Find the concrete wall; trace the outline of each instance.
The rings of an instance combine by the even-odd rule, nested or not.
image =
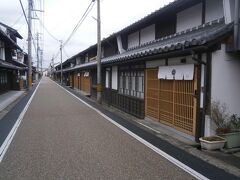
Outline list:
[[[139,36],[139,31],[135,32],[131,34],[128,35],[128,48],[131,48],[139,45],[140,41]]]
[[[117,66],[113,66],[112,69],[112,89],[117,90],[118,88],[118,67]]]
[[[143,43],[149,42],[155,40],[155,24],[152,25],[145,28],[140,31],[140,44],[145,44]]]
[[[211,0],[209,1],[210,0],[206,1],[206,11],[205,22],[209,22],[220,18],[223,17],[224,17],[223,6],[223,1],[221,0]]]
[[[178,13],[177,16],[177,24],[176,31],[179,32],[202,24],[202,3],[200,3],[185,10]]]
[[[227,105],[230,113],[235,113],[240,114],[240,56],[232,55],[225,53],[225,45],[222,45],[220,50],[217,51],[212,54],[212,84],[211,88],[212,100],[217,100]]]

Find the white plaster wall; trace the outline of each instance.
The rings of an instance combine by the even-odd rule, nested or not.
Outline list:
[[[107,70],[106,69],[105,78],[105,87],[108,88],[109,88],[109,75],[111,73]]]
[[[149,42],[155,40],[155,24],[152,25],[145,28],[140,31],[140,44],[145,44],[143,43]]]
[[[177,25],[176,30],[177,32],[181,32],[182,31],[193,27],[198,26],[202,24],[202,3],[201,3],[182,11],[177,14]]]
[[[160,59],[162,60],[147,61],[146,64],[146,68],[156,68],[160,66],[164,66],[165,64],[165,59]]]
[[[169,58],[168,60],[168,64],[169,66],[174,65],[183,65],[183,63],[181,63],[181,59],[185,58],[186,60],[186,64],[194,64],[197,62],[191,59],[193,58],[190,56],[181,56],[183,57],[179,57]],[[160,60],[148,61],[146,63],[146,68],[156,68],[160,66],[165,66],[165,59],[158,59]],[[205,60],[205,56],[204,55],[203,60]]]
[[[230,113],[235,113],[240,114],[240,56],[235,56],[225,53],[225,45],[222,45],[221,50],[216,51],[212,55],[212,84],[211,88],[212,100],[218,100],[227,105]]]
[[[191,59],[193,58],[190,56],[184,56],[182,57],[178,57],[170,58],[168,59],[168,63],[169,67],[171,65],[183,65],[183,63],[181,63],[181,59],[185,59],[184,58],[186,59],[186,64],[193,64],[197,62]]]
[[[5,60],[5,45],[3,41],[0,41],[0,58],[1,60]]]
[[[215,123],[211,120],[210,116],[206,115],[205,118],[205,125],[204,132],[204,136],[211,136],[216,134],[216,128],[217,128]]]
[[[118,67],[117,66],[113,66],[112,69],[112,89],[117,90],[118,88]]]
[[[139,37],[139,31],[133,33],[129,35],[128,36],[128,48],[135,47],[133,46],[138,46],[140,42]]]
[[[206,11],[205,22],[209,22],[220,18],[223,17],[224,17],[223,6],[223,1],[221,0],[209,0],[207,1],[206,2]]]
[[[79,65],[81,61],[80,57],[76,57],[76,65]]]
[[[234,19],[235,4],[235,0],[223,0],[223,6],[224,12],[225,22],[226,24],[231,23]],[[239,16],[240,18],[240,15]]]

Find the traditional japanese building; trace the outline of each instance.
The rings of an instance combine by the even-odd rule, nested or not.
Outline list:
[[[240,48],[239,25],[239,15],[234,18],[235,11],[240,9],[234,7],[235,0],[177,0],[154,12],[140,20],[112,35],[102,41],[102,78],[104,86],[103,91],[103,99],[107,104],[118,108],[139,118],[149,118],[158,122],[165,128],[180,134],[194,140],[203,135],[210,134],[212,129],[211,121],[208,117],[208,112],[212,101],[217,100],[223,102],[228,106],[231,113],[240,113],[240,82],[239,77],[240,67],[239,52]],[[64,79],[66,83],[75,89],[83,91],[92,98],[96,98],[96,81],[97,77],[96,68],[96,63],[97,46],[96,44],[70,58],[63,63],[63,69]],[[58,78],[60,71],[60,66],[57,66],[56,71]]]
[[[22,36],[14,29],[2,23],[0,23],[0,93],[2,93],[11,90],[19,90],[23,88],[24,88],[26,80],[26,75],[27,65],[25,64],[27,60],[27,56],[17,44],[17,38],[22,39]]]

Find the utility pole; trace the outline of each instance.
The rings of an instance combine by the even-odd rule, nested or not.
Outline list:
[[[36,80],[40,79],[39,78],[39,49],[40,51],[39,44],[39,33],[37,33],[36,37],[37,35],[37,70],[36,68],[37,71],[36,76]]]
[[[51,76],[54,80],[54,75],[53,77],[54,71],[54,59],[53,57],[51,61],[52,61],[51,74]]]
[[[60,51],[61,65],[61,86],[63,83],[63,76],[62,63],[62,39],[60,42]]]
[[[28,89],[30,90],[32,87],[32,36],[31,32],[32,26],[32,0],[28,0]]]
[[[41,64],[41,73],[43,76],[43,66],[42,68],[43,60],[43,49],[41,49],[40,52],[40,58],[41,62],[40,60]]]
[[[97,0],[97,101],[100,105],[102,102],[102,90],[101,73],[101,25],[100,8],[100,0]]]

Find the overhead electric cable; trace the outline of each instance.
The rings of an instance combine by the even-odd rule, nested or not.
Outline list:
[[[95,2],[95,0],[91,0],[90,4],[89,5],[84,13],[80,19],[77,24],[74,28],[73,30],[65,42],[63,43],[62,48],[67,44],[76,32],[77,30],[86,18],[91,11],[94,6]],[[60,51],[56,52],[58,53],[52,58],[56,59],[60,54]],[[55,37],[54,39],[56,40]]]
[[[55,37],[51,32],[50,34],[50,31],[46,28],[40,18],[39,20],[40,24],[45,30],[49,35],[51,37],[55,40],[59,42],[59,39]],[[37,13],[36,16],[38,19]]]
[[[74,28],[70,35],[67,39],[63,44],[63,47],[67,44],[76,32],[77,30],[83,22],[87,16],[91,11],[95,3],[95,1],[91,0],[90,4],[89,5],[79,21],[78,22],[76,26]]]
[[[63,49],[64,54],[68,57],[66,58],[69,58],[68,54],[64,48]]]
[[[17,19],[11,26],[12,27],[13,27],[20,21],[24,14],[23,11],[22,13]]]

